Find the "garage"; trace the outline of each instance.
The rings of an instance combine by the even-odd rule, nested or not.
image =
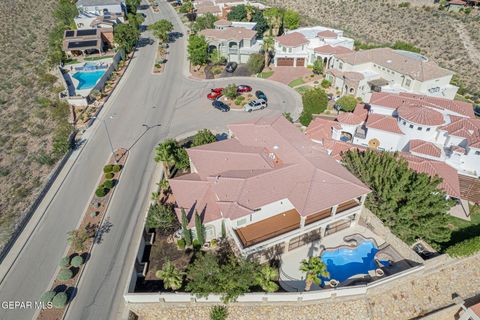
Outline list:
[[[294,66],[294,58],[277,58],[277,66]]]
[[[297,58],[296,65],[298,67],[304,67],[305,65],[305,58]]]

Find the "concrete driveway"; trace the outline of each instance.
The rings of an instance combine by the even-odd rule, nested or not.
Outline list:
[[[224,70],[223,71],[221,74],[222,79],[223,78],[234,77],[242,76],[245,77],[248,77],[252,75],[250,71],[248,69],[247,64],[238,64],[237,68],[236,69],[233,73],[229,73]]]

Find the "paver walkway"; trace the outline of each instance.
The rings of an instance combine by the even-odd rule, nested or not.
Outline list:
[[[289,67],[284,66],[280,67],[271,67],[274,72],[272,76],[267,79],[283,83],[288,85],[290,82],[294,80],[309,74],[311,74],[312,70],[304,67]]]

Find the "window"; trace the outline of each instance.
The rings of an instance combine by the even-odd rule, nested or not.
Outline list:
[[[426,130],[427,132],[431,130],[431,128],[426,128]]]
[[[411,80],[409,79],[407,79],[405,83],[405,84],[408,88],[411,84]]]
[[[418,127],[417,130],[422,131],[423,128],[422,127]]]
[[[343,68],[343,64],[341,61],[339,64],[339,69],[341,70]]]
[[[246,223],[247,219],[246,218],[242,218],[244,219],[237,220],[236,225],[239,226],[244,225]]]
[[[282,52],[286,52],[286,47],[282,47]]]
[[[403,121],[403,125],[406,125],[406,121]]]
[[[410,125],[409,128],[414,128],[414,126],[412,125]]]
[[[478,155],[476,156],[480,155],[480,151],[475,151],[475,155]]]
[[[288,48],[288,52],[291,53],[292,52],[292,48]]]

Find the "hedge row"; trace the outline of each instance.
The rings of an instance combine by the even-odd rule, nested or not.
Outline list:
[[[470,256],[480,251],[480,236],[478,236],[473,238],[465,240],[454,245],[448,248],[447,247],[446,253],[452,257],[461,257]]]

